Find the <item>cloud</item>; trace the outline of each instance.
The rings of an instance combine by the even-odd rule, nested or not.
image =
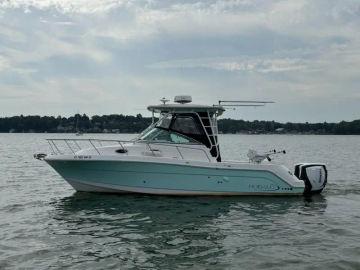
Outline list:
[[[323,0],[314,1],[308,0],[291,1],[275,0],[210,0],[206,1],[115,0],[10,0],[0,2],[0,93],[4,96],[22,96],[21,108],[9,99],[0,103],[4,114],[17,114],[17,110],[25,108],[39,109],[42,113],[73,112],[75,108],[95,113],[108,112],[119,112],[136,113],[129,104],[147,103],[150,99],[157,101],[158,97],[174,95],[180,93],[192,93],[198,99],[211,103],[222,97],[231,98],[267,98],[291,105],[295,112],[282,110],[265,115],[271,119],[298,118],[308,115],[306,111],[299,115],[302,106],[311,107],[312,115],[321,99],[323,113],[318,115],[319,119],[338,119],[342,117],[354,117],[358,109],[352,104],[344,114],[330,111],[335,101],[344,104],[350,99],[359,100],[360,54],[360,3],[356,0],[333,1]],[[118,100],[127,100],[126,105],[119,106]],[[28,104],[42,104],[35,107]],[[260,118],[261,114],[253,114]]]
[[[239,72],[256,72],[261,73],[284,72],[288,72],[304,70],[309,70],[310,66],[309,62],[302,59],[291,59],[287,58],[273,59],[264,59],[254,58],[256,59],[247,58],[239,60],[233,59],[228,59],[216,58],[214,59],[196,59],[180,60],[169,62],[162,62],[153,64],[149,66],[149,68],[162,69],[177,68],[181,69],[188,68],[201,68],[218,70],[222,71]]]
[[[53,8],[59,10],[60,12],[73,13],[95,13],[106,12],[116,7],[120,7],[129,2],[130,1],[112,0],[57,0],[7,0],[0,3],[0,7],[5,8],[21,8],[30,13],[32,8],[40,9],[44,10],[45,9]]]

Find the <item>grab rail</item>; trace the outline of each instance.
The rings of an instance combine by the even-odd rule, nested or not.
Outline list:
[[[144,143],[152,153],[155,156],[154,149],[150,146],[159,145],[174,147],[177,151],[181,159],[185,160],[183,153],[181,152],[181,148],[186,149],[190,149],[200,151],[204,153],[209,162],[212,162],[208,154],[204,149],[181,145],[173,143],[155,142],[144,141],[124,140],[102,139],[69,139],[46,139],[49,145],[51,150],[54,155],[61,155],[65,153],[60,148],[57,142],[64,142],[66,146],[71,152],[71,153],[75,155],[77,151],[88,149],[88,147],[84,147],[82,148],[78,142],[88,142],[93,149],[95,150],[98,155],[102,155],[100,149],[95,145],[98,144],[102,147],[104,146],[101,142],[111,142],[118,143],[121,148],[125,151],[126,149],[124,144],[129,143]],[[72,144],[76,146],[77,150],[73,148]]]

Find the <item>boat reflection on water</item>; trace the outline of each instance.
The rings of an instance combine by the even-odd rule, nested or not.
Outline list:
[[[85,262],[92,262],[98,267],[109,265],[128,267],[144,267],[168,269],[176,263],[180,268],[192,266],[201,267],[211,264],[222,267],[236,264],[233,254],[238,253],[245,254],[249,252],[249,260],[256,244],[253,236],[270,235],[282,237],[291,230],[298,235],[296,224],[303,219],[303,215],[320,215],[325,212],[327,204],[326,199],[320,195],[309,198],[295,197],[167,197],[132,195],[109,195],[82,193],[76,193],[53,203],[52,223],[49,227],[50,232],[54,237],[57,247],[63,249],[73,249],[73,258],[59,258],[59,266],[79,264],[83,267]]]

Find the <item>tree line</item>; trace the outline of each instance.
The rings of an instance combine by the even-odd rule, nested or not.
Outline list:
[[[140,113],[136,116],[117,114],[99,116],[97,115],[89,117],[85,114],[77,114],[71,117],[35,116],[17,116],[0,118],[0,132],[21,132],[28,133],[32,132],[39,133],[72,133],[76,132],[93,133],[139,133],[151,124],[151,117],[143,117]],[[349,122],[343,121],[336,123],[329,123],[325,122],[321,123],[281,123],[273,121],[254,121],[236,120],[227,118],[225,119],[219,119],[218,124],[220,133],[236,133],[259,134],[279,133],[302,134],[333,134],[346,135],[355,134],[360,135],[360,119]]]

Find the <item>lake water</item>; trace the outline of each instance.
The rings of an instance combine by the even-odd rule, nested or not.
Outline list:
[[[245,159],[248,148],[267,150],[275,148],[279,150],[286,149],[288,154],[276,157],[273,162],[281,162],[291,168],[295,163],[303,161],[327,163],[329,171],[328,185],[322,194],[311,198],[295,197],[170,197],[131,195],[108,195],[84,193],[77,193],[44,162],[33,159],[32,155],[35,151],[48,149],[44,138],[64,137],[62,134],[0,134],[0,269],[360,269],[360,136],[262,135],[221,135],[223,159]],[[95,135],[100,138],[130,139],[132,135]]]

